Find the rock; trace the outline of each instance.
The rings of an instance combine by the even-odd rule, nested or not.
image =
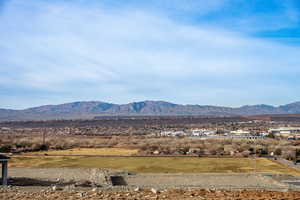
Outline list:
[[[93,188],[92,191],[92,192],[96,192],[97,190],[97,188]]]
[[[86,180],[87,181],[79,181],[75,183],[75,186],[79,186],[88,187],[92,186],[92,183],[91,182]]]
[[[62,190],[62,188],[59,188],[59,187],[55,185],[56,186],[52,186],[51,190],[52,188],[52,191],[54,191]]]
[[[52,189],[52,191],[56,191],[57,190],[57,186],[53,186]]]
[[[141,188],[137,187],[133,190],[136,192],[140,191],[140,189]]]
[[[81,193],[77,193],[77,196],[82,197],[84,197],[84,193],[80,192]]]
[[[161,153],[157,150],[156,150],[152,153],[155,155],[157,155]]]
[[[157,194],[158,192],[156,189],[152,188],[151,191],[152,193]]]
[[[75,189],[75,185],[73,184],[71,185],[69,185],[65,186],[63,190],[66,191],[74,191]]]

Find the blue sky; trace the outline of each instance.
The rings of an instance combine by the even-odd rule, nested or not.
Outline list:
[[[300,100],[300,22],[300,1],[296,0],[161,0],[113,0],[64,0],[0,0],[0,108],[17,108],[17,109],[46,104],[56,104],[74,101],[89,100],[98,100],[116,103],[123,103],[146,100],[162,100],[184,104],[193,104],[235,106],[263,103],[267,104],[280,105]]]

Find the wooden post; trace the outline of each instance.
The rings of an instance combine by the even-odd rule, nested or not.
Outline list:
[[[3,161],[5,162],[2,162],[2,185],[5,186],[7,185],[7,180],[8,168],[7,161]]]
[[[43,131],[43,145],[45,145],[46,138],[46,134],[44,129]]]

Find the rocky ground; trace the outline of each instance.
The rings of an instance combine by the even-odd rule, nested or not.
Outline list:
[[[298,177],[284,175],[246,174],[212,174],[136,174],[123,171],[116,171],[104,169],[61,168],[10,168],[9,175],[10,175],[9,186],[0,188],[0,199],[3,200],[44,199],[62,200],[69,199],[150,199],[252,199],[254,200],[259,199],[300,199],[300,186],[288,184],[285,181],[299,181]]]
[[[234,191],[198,190],[170,190],[156,191],[147,190],[143,191],[117,192],[61,192],[28,192],[4,191],[0,192],[0,199],[11,200],[54,200],[66,200],[70,199],[74,200],[78,199],[89,200],[97,200],[101,199],[106,200],[120,200],[155,199],[168,199],[172,200],[191,199],[200,199],[213,200],[217,199],[224,200],[276,200],[280,199],[285,200],[295,200],[300,199],[300,192],[282,192],[260,191],[252,191],[248,190]]]
[[[108,185],[112,184],[108,179],[110,175],[115,172],[106,169],[88,168],[82,169],[84,168],[9,168],[10,184],[20,186],[43,186],[60,185],[83,184],[88,184],[88,183],[101,186]]]
[[[116,188],[123,190],[124,188],[129,189],[139,188],[148,189],[154,188],[162,190],[165,189],[188,189],[192,188],[201,189],[223,189],[227,190],[236,189],[253,189],[276,190],[278,191],[286,189],[291,189],[292,186],[288,185],[284,181],[292,179],[294,181],[298,179],[297,177],[283,176],[280,177],[276,176],[267,176],[263,174],[229,173],[211,173],[207,174],[203,173],[199,174],[136,174],[123,171],[118,171],[103,169],[77,168],[10,168],[9,174],[10,178],[9,182],[11,186],[16,186],[25,188],[34,187],[43,187],[48,188],[54,186],[62,188],[77,187],[95,187],[103,189],[101,190]]]
[[[199,188],[204,189],[225,189],[229,190],[236,189],[255,189],[276,190],[280,190],[287,187],[287,185],[283,184],[261,174],[223,174],[221,173],[217,174],[212,173],[208,174],[140,174],[124,177],[128,185],[133,186],[145,188],[173,189]]]

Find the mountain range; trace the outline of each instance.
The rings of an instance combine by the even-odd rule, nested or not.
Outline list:
[[[90,119],[95,117],[108,116],[175,116],[182,115],[187,116],[191,115],[194,116],[217,116],[224,117],[222,116],[252,115],[275,114],[300,114],[300,102],[293,103],[279,106],[273,106],[264,104],[238,107],[232,107],[212,106],[206,105],[184,105],[171,103],[163,101],[144,101],[125,104],[116,104],[97,101],[82,101],[80,102],[75,102],[56,105],[48,105],[20,110],[6,109],[0,109],[0,121],[48,120],[59,119]]]

